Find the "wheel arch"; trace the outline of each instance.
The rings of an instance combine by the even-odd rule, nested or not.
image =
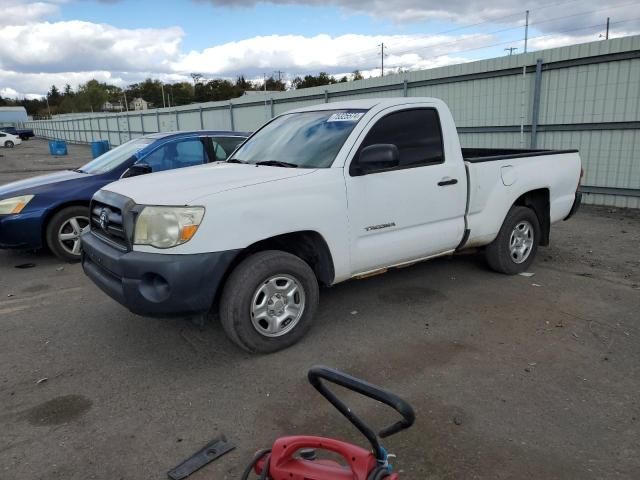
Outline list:
[[[550,192],[548,188],[539,188],[541,189],[532,190],[521,195],[513,204],[513,206],[523,206],[532,209],[535,213],[541,228],[539,244],[543,246],[549,245],[550,229]]]
[[[335,276],[334,262],[329,247],[323,236],[316,231],[304,230],[282,234],[260,240],[253,243],[240,251],[229,265],[220,283],[221,287],[225,284],[233,271],[241,262],[251,255],[266,250],[278,250],[290,253],[302,259],[311,267],[320,285],[328,286],[333,283]],[[214,301],[214,305],[219,303],[221,293],[224,288],[219,288]]]
[[[300,231],[283,234],[271,237],[255,242],[244,249],[240,252],[231,266],[233,267],[252,254],[266,250],[280,250],[294,255],[300,258],[310,266],[314,272],[319,283],[326,286],[332,284],[335,276],[335,272],[334,265],[331,253],[327,243],[322,235],[315,231],[308,230]]]

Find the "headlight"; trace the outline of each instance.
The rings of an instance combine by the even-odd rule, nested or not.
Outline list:
[[[134,244],[141,245],[150,245],[157,248],[170,248],[187,242],[194,236],[202,220],[205,211],[204,207],[176,207],[146,206],[137,218],[134,237]]]
[[[24,195],[21,196],[0,200],[0,215],[13,214],[17,214],[21,212],[24,208],[34,197],[34,195]]]

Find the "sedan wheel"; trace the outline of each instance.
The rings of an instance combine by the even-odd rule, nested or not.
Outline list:
[[[14,142],[10,141],[6,141],[4,145],[7,148],[13,148],[14,146]]]
[[[89,208],[81,205],[75,205],[64,208],[56,213],[49,221],[47,225],[45,237],[46,243],[52,253],[62,260],[69,262],[76,262],[81,260],[81,236],[90,230]]]
[[[90,230],[89,224],[90,224],[89,218],[81,216],[76,217],[72,217],[62,224],[58,232],[58,238],[61,248],[70,255],[80,256],[80,248],[81,244],[80,239],[80,235]]]

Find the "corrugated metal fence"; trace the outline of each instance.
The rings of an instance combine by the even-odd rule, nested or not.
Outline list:
[[[440,98],[447,102],[457,123],[463,147],[551,148],[556,149],[579,148],[585,170],[585,201],[595,204],[640,208],[640,35],[437,68],[302,90],[246,96],[226,102],[212,102],[179,107],[119,113],[63,115],[50,120],[27,122],[25,126],[35,129],[38,136],[82,143],[107,138],[113,146],[145,134],[160,131],[204,129],[253,130],[272,117],[293,108],[348,99],[377,97],[428,96]]]

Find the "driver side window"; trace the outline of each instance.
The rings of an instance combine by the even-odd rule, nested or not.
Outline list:
[[[206,156],[203,142],[198,138],[168,143],[157,149],[147,156],[141,159],[139,163],[147,163],[151,168],[152,172],[156,172],[198,165],[205,163]]]
[[[413,168],[439,164],[444,162],[444,148],[440,121],[437,111],[433,108],[417,108],[415,109],[397,111],[389,114],[380,119],[370,130],[360,146],[350,169],[352,176],[356,171],[356,163],[361,151],[366,147],[377,144],[391,144],[397,146],[399,155],[398,164],[394,169]]]

